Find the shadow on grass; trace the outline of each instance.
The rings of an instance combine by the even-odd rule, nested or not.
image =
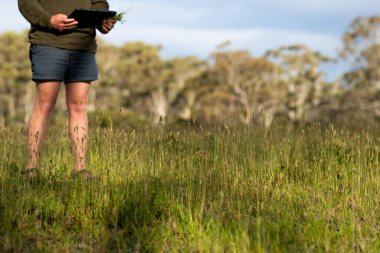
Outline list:
[[[282,183],[291,180],[286,178],[273,183],[270,190],[268,182],[243,178],[237,183],[234,173],[226,176],[220,168],[205,170],[180,178],[164,174],[158,177],[144,176],[133,178],[127,178],[120,183],[115,183],[104,174],[99,181],[89,181],[70,178],[64,173],[43,173],[38,177],[31,179],[23,179],[19,174],[20,168],[13,164],[9,164],[9,170],[0,181],[0,251],[49,251],[53,249],[60,249],[96,251],[132,251],[153,252],[161,250],[168,244],[172,243],[178,245],[186,241],[190,251],[196,251],[196,243],[188,242],[202,236],[218,240],[224,249],[228,249],[229,240],[240,240],[239,244],[246,243],[246,249],[257,251],[307,251],[311,246],[323,251],[324,242],[317,240],[326,236],[328,224],[311,215],[305,215],[306,204],[310,202],[311,196],[301,189],[276,197],[272,193],[283,187]],[[214,224],[213,229],[208,228],[210,222]],[[174,221],[178,223],[176,228],[172,226]],[[248,241],[242,238],[246,235]]]

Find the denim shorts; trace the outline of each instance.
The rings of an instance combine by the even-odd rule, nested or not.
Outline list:
[[[95,53],[82,51],[71,50],[41,45],[31,44],[29,52],[30,59],[32,66],[32,80],[36,82],[43,81],[58,81],[66,83],[79,82],[90,82],[98,79],[98,69],[95,57]]]

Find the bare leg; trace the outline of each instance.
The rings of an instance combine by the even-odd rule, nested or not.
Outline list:
[[[50,119],[51,113],[54,107],[59,93],[60,83],[56,81],[50,81],[46,82],[36,83],[36,88],[37,92],[34,106],[28,122],[28,159],[26,167],[28,169],[35,168],[37,167],[38,159],[39,152],[45,138]]]
[[[70,83],[66,85],[66,100],[67,106],[69,113],[69,137],[70,137],[75,158],[75,163],[74,170],[79,171],[86,168],[86,155],[87,151],[88,131],[88,124],[86,108],[87,104],[87,97],[90,85],[90,83],[84,82],[78,82],[74,83]]]

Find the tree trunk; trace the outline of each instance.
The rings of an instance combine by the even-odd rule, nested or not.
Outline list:
[[[96,109],[96,103],[97,89],[95,87],[91,87],[93,88],[90,88],[89,93],[87,107],[87,111],[90,112],[94,112]]]
[[[244,117],[244,124],[248,125],[252,124],[253,120],[253,114],[254,116],[253,110],[249,104],[247,103],[245,104],[244,105],[245,114]]]
[[[168,107],[167,100],[164,95],[162,91],[157,91],[152,94],[151,99],[151,104],[152,120],[153,125],[158,125],[159,123],[164,124],[165,124],[167,113]]]
[[[185,107],[179,115],[181,119],[188,121],[191,120],[192,116],[192,108],[194,107],[195,103],[196,96],[195,92],[190,92],[186,97],[186,102],[187,100]]]
[[[33,108],[33,104],[34,90],[35,90],[34,85],[31,85],[31,83],[28,83],[26,89],[25,88],[24,103],[24,108],[25,113],[24,118],[24,123],[28,125],[28,121]]]
[[[16,113],[16,104],[15,106],[16,101],[14,95],[10,94],[12,95],[7,95],[6,98],[8,106],[8,116],[9,120],[11,120],[15,117]]]
[[[5,107],[1,106],[0,109],[0,128],[4,128],[5,127],[5,123],[4,110],[3,108]]]

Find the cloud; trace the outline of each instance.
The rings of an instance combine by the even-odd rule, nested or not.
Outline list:
[[[173,2],[164,3],[162,2],[150,2],[148,1],[130,2],[127,4],[122,1],[114,1],[111,6],[112,9],[119,12],[123,11],[127,11],[127,19],[132,22],[137,23],[143,24],[150,23],[173,23],[178,25],[179,23],[183,24],[195,22],[200,19],[207,18],[208,10],[203,7],[192,7],[191,10],[184,4],[180,4]]]
[[[164,57],[195,55],[202,58],[206,58],[219,44],[227,40],[232,41],[232,47],[236,49],[246,49],[252,51],[255,56],[264,54],[267,50],[286,45],[303,43],[316,50],[318,50],[330,56],[334,56],[336,50],[340,44],[340,38],[329,34],[320,34],[301,31],[289,30],[263,29],[231,29],[227,30],[215,29],[181,28],[173,26],[155,25],[136,25],[124,26],[118,25],[114,31],[107,35],[102,36],[107,42],[119,45],[131,41],[142,41],[151,44],[156,44],[164,46],[162,53]]]
[[[271,6],[275,8],[287,9],[298,10],[303,10],[317,12],[329,13],[333,12],[337,13],[350,11],[349,12],[359,13],[366,12],[364,13],[373,12],[380,9],[380,1],[370,0],[359,1],[357,0],[319,0],[315,1],[295,0],[255,0],[251,1],[243,0],[246,4],[250,3],[253,5],[258,4],[267,6]]]
[[[108,35],[103,37],[107,42],[121,44],[131,41],[141,41],[151,44],[159,44],[163,46],[162,55],[166,57],[172,57],[178,55],[183,56],[193,54],[205,58],[215,49],[217,45],[226,40],[232,41],[232,47],[236,49],[249,49],[256,56],[263,54],[266,50],[289,44],[302,43],[331,56],[335,56],[335,51],[340,45],[340,33],[334,31],[343,32],[344,27],[335,30],[331,33],[327,33],[321,22],[325,21],[324,25],[329,22],[329,17],[337,15],[346,10],[354,10],[358,13],[380,9],[380,1],[370,0],[320,0],[316,1],[294,0],[258,0],[222,1],[212,0],[204,1],[200,0],[182,1],[163,0],[159,2],[150,0],[136,0],[129,2],[122,0],[109,0],[111,8],[117,11],[128,11],[127,16],[128,20],[127,24],[120,25]],[[28,24],[19,13],[17,7],[17,2],[13,0],[5,0],[2,4],[2,20],[7,20],[0,23],[0,32],[12,30],[21,31],[28,28]],[[291,12],[285,12],[290,9],[303,10],[306,16],[311,12],[326,12],[337,13],[332,15],[316,15],[319,21],[314,24],[321,29],[314,29],[303,19]],[[233,20],[249,20],[244,25]],[[289,22],[288,26],[279,26],[283,23]],[[278,12],[270,12],[276,8]]]
[[[1,7],[2,9],[1,14],[1,18],[2,22],[0,22],[0,32],[9,31],[21,31],[26,29],[30,26],[29,25],[22,16],[19,12],[18,7],[18,5],[16,1],[4,1],[6,2],[2,2]]]

